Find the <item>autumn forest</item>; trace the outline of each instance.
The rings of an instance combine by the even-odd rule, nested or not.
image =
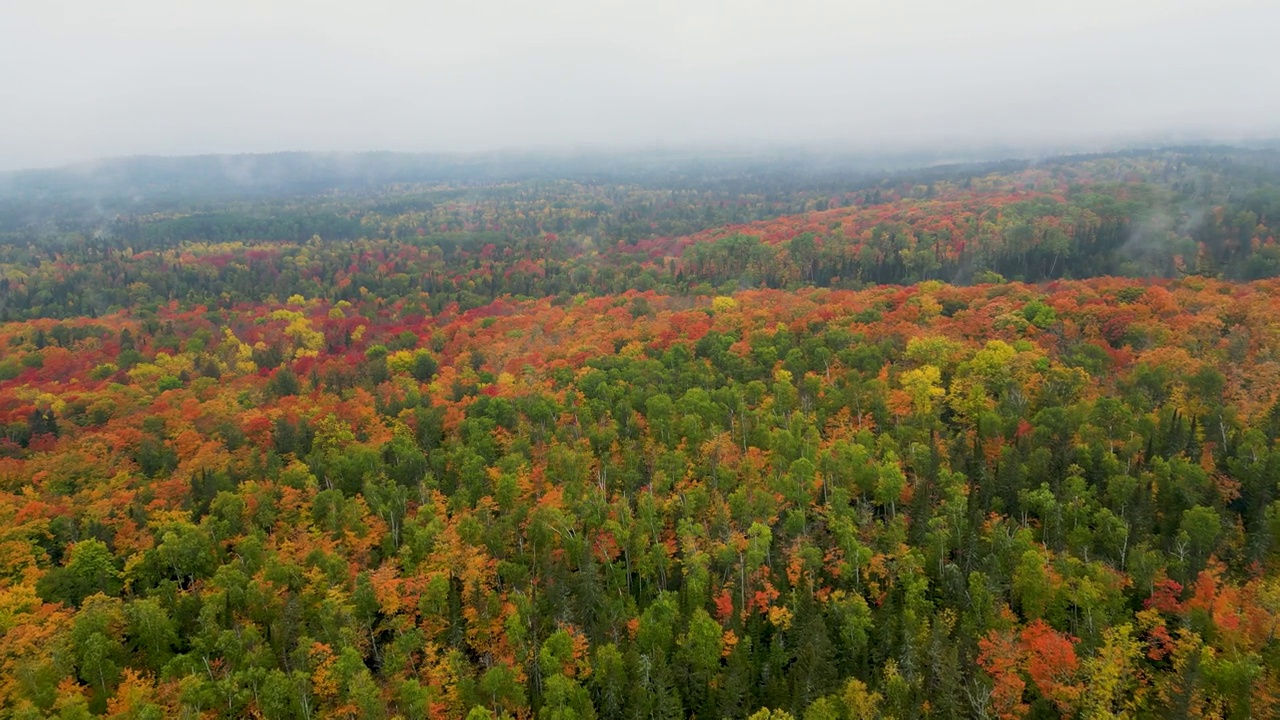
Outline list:
[[[873,718],[1268,718],[1280,713],[1280,150],[1185,147],[1020,162],[861,166],[750,159],[509,161],[373,156],[354,169],[303,156],[265,156],[246,169],[206,158],[132,161],[84,172],[12,174],[0,187],[0,718],[403,718],[867,720]]]

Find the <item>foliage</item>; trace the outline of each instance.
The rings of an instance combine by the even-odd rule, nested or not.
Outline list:
[[[1202,274],[960,286],[934,281],[843,290],[820,278],[824,233],[796,242],[792,229],[840,222],[852,230],[880,213],[950,213],[975,233],[1011,234],[1032,205],[1047,209],[1033,236],[1101,198],[1073,187],[1130,171],[1160,178],[1162,160],[1098,158],[888,196],[859,193],[847,207],[806,209],[756,245],[735,239],[723,259],[765,257],[785,282],[741,280],[754,268],[696,267],[735,227],[685,236],[660,288],[639,291],[626,271],[604,282],[553,279],[586,267],[599,279],[659,246],[576,248],[518,297],[504,294],[508,245],[441,253],[409,240],[225,246],[214,243],[75,256],[22,266],[24,294],[101,278],[65,295],[7,295],[12,321],[0,325],[0,715],[16,717],[791,717],[1274,717],[1280,673],[1280,448],[1280,280],[1230,281]],[[440,283],[486,278],[487,290],[424,289],[423,257],[440,268]],[[1090,249],[1070,245],[1049,274],[1088,274]],[[91,291],[118,295],[94,313],[73,298]],[[559,239],[527,250],[554,256]],[[1136,197],[1128,185],[1098,191]]]

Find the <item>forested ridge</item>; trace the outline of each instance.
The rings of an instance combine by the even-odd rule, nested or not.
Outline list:
[[[1178,149],[863,176],[766,174],[678,183],[669,176],[468,178],[266,198],[164,198],[167,209],[4,225],[0,255],[0,687],[0,716],[17,717],[918,718],[1259,718],[1280,715],[1280,335],[1277,161],[1270,151]],[[0,203],[10,218],[35,217],[69,195]]]
[[[888,175],[800,176],[780,170],[742,179],[711,175],[674,179],[663,173],[606,181],[544,178],[485,184],[458,182],[248,200],[191,199],[131,200],[115,213],[49,219],[69,200],[60,194],[48,198],[0,197],[0,319],[91,316],[174,300],[226,307],[294,295],[356,301],[362,291],[391,301],[425,292],[435,313],[453,301],[472,309],[507,295],[530,297],[615,294],[635,289],[696,296],[756,287],[794,288],[810,286],[855,289],[879,283],[1029,281],[1111,276],[1178,277],[1190,274],[1246,280],[1280,276],[1280,253],[1274,226],[1280,205],[1280,152],[1195,149],[983,166],[950,166]]]

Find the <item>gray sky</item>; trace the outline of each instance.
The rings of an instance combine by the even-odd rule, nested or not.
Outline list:
[[[1280,0],[773,0],[422,0],[418,2],[298,0],[0,0],[0,169],[57,164],[103,156],[294,150],[464,150],[760,143],[882,149],[955,143],[1086,143],[1163,134],[1233,139],[1280,135],[1280,56],[1273,48],[1280,23]]]

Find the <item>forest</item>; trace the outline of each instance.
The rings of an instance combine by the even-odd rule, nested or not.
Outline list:
[[[865,720],[873,718],[1266,718],[1280,714],[1280,150],[1182,147],[1035,160],[927,166],[664,159],[495,164],[487,160],[276,158],[273,173],[223,174],[230,162],[141,160],[102,170],[10,178],[0,207],[0,718],[33,718],[750,718],[754,720]]]

